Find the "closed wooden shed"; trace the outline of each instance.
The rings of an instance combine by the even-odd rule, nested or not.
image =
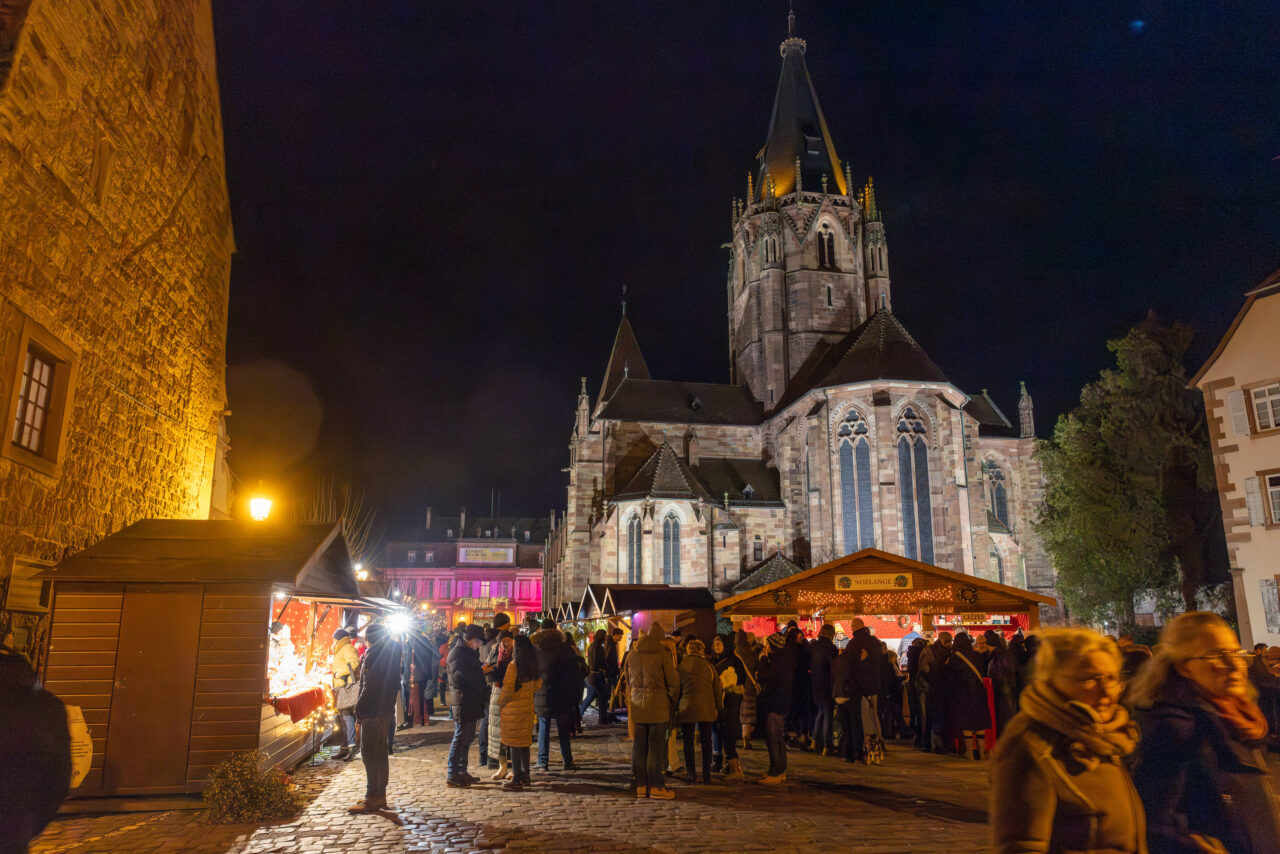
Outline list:
[[[206,520],[143,520],[69,558],[41,576],[54,582],[44,686],[69,705],[81,707],[93,740],[92,770],[73,796],[147,795],[200,792],[216,764],[236,753],[262,748],[266,763],[291,766],[314,750],[318,735],[277,711],[268,693],[269,626],[292,602],[309,608],[363,606],[346,544],[337,526]]]

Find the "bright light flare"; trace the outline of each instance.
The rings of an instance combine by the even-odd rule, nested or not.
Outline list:
[[[271,510],[272,504],[272,499],[260,495],[249,500],[250,517],[256,521],[263,521],[267,519]]]
[[[407,612],[401,611],[397,611],[388,615],[385,620],[386,628],[395,635],[403,635],[407,633],[411,625],[411,615]]]

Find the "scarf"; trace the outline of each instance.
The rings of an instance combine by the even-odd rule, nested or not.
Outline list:
[[[1228,695],[1207,697],[1209,702],[1218,714],[1232,729],[1237,737],[1242,741],[1248,743],[1261,741],[1268,733],[1268,723],[1264,714],[1257,704],[1245,698]]]
[[[1079,701],[1069,701],[1050,686],[1047,681],[1035,680],[1022,692],[1019,708],[1034,720],[1062,734],[1069,740],[1068,753],[1087,770],[1095,769],[1104,761],[1113,762],[1133,752],[1139,739],[1138,729],[1123,706],[1114,706],[1111,718],[1105,721],[1095,709]]]

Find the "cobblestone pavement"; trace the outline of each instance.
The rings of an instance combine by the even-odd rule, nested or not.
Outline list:
[[[463,791],[444,787],[448,724],[401,733],[391,760],[390,811],[352,817],[345,809],[363,795],[364,775],[361,763],[324,762],[301,767],[294,775],[310,802],[298,819],[270,825],[209,825],[197,810],[65,817],[53,823],[31,848],[39,854],[92,854],[96,852],[194,852],[198,854],[355,851],[490,852],[764,852],[832,850],[890,854],[987,850],[986,764],[924,754],[901,744],[890,744],[884,766],[866,767],[802,752],[791,752],[788,785],[778,788],[753,784],[697,786],[674,785],[675,801],[640,800],[628,793],[630,743],[624,741],[625,725],[590,729],[573,743],[578,771],[561,774],[553,740],[551,774],[534,774],[534,787],[521,793],[505,792],[472,767],[485,782]],[[743,753],[743,766],[753,777],[762,774],[768,761],[759,739],[754,750]]]

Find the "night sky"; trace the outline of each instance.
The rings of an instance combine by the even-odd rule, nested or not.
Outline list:
[[[233,469],[246,486],[262,480],[285,498],[305,494],[317,473],[362,487],[392,527],[424,510],[488,512],[491,490],[502,490],[502,512],[544,514],[563,505],[567,451],[580,375],[595,398],[618,320],[620,289],[628,287],[628,313],[654,378],[728,381],[725,282],[731,199],[741,196],[767,128],[786,30],[785,0],[714,2],[413,2],[214,3],[235,241],[228,347]],[[1110,358],[1104,345],[1152,310],[1197,327],[1193,369],[1215,344],[1251,287],[1280,264],[1280,95],[1275,49],[1280,40],[1280,7],[1263,2],[927,2],[923,0],[801,1],[796,28],[840,157],[851,163],[856,185],[873,174],[886,225],[895,313],[956,385],[976,395],[984,386],[1016,421],[1017,383],[1028,381],[1042,437]]]

